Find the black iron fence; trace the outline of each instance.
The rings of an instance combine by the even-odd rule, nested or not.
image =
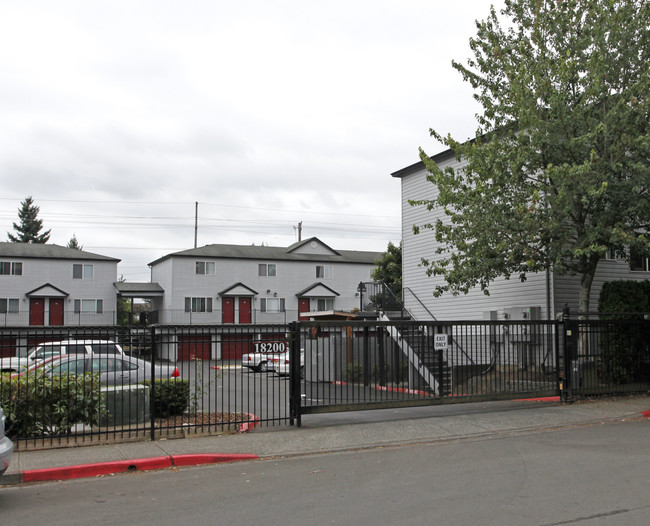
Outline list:
[[[489,400],[547,397],[574,397],[647,391],[650,387],[650,321],[642,317],[619,319],[540,321],[417,322],[409,321],[327,321],[280,324],[125,327],[79,327],[0,330],[0,399],[7,417],[7,429],[19,448],[52,446],[243,431],[259,426],[300,424],[302,415],[321,412]]]

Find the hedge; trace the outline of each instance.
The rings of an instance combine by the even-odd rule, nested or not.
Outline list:
[[[12,438],[22,438],[69,433],[73,426],[79,423],[92,426],[97,424],[103,407],[100,392],[99,373],[73,374],[51,377],[40,371],[34,371],[27,375],[16,376],[4,373],[0,379],[0,401],[6,417],[6,434]]]

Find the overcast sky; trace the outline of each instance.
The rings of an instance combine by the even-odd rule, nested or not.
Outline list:
[[[470,55],[468,39],[476,34],[474,20],[487,18],[490,1],[378,0],[315,1],[303,0],[59,0],[23,0],[0,4],[0,162],[0,240],[6,240],[21,201],[30,194],[38,206],[46,229],[53,229],[50,242],[65,246],[74,233],[85,250],[122,259],[117,272],[129,281],[148,281],[148,263],[167,253],[194,247],[195,201],[198,205],[198,244],[227,243],[287,246],[297,240],[296,226],[301,222],[303,239],[315,235],[334,248],[384,251],[388,242],[400,242],[400,184],[389,174],[418,161],[418,146],[433,154],[444,148],[429,137],[429,127],[463,140],[474,135],[476,107],[470,87],[450,65],[452,59],[463,61]]]

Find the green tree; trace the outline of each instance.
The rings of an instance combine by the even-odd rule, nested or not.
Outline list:
[[[69,240],[66,246],[69,248],[79,250],[83,250],[83,246],[79,244],[79,242],[77,238],[76,239],[76,234],[73,234],[72,238]]]
[[[21,206],[18,210],[18,216],[20,224],[14,222],[13,225],[16,235],[8,233],[8,240],[15,243],[27,243],[46,244],[50,237],[51,229],[41,234],[42,225],[42,220],[37,218],[40,208],[34,204],[31,195],[21,202]]]
[[[548,270],[580,276],[580,311],[589,311],[589,295],[598,263],[609,249],[649,251],[648,229],[650,221],[650,3],[645,0],[506,0],[500,19],[493,7],[486,21],[477,22],[477,36],[469,41],[473,56],[466,64],[451,63],[474,88],[475,98],[482,107],[474,141],[460,142],[431,130],[431,134],[467,161],[466,167],[441,169],[421,150],[421,157],[438,192],[434,199],[411,202],[444,212],[447,219],[413,227],[434,230],[438,245],[435,257],[423,260],[429,274],[443,276],[446,282],[433,293],[465,293],[477,285],[488,295],[490,282],[500,276],[525,280],[528,273]]]
[[[376,267],[372,273],[372,280],[385,283],[400,301],[402,294],[402,242],[397,246],[389,241],[387,249],[375,263]]]

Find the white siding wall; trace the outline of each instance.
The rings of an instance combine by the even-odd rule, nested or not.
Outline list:
[[[497,310],[501,316],[505,308],[537,306],[542,308],[542,317],[546,318],[546,278],[544,274],[530,275],[524,284],[516,278],[508,280],[498,278],[490,287],[490,297],[483,294],[478,287],[466,295],[454,296],[448,293],[436,299],[432,292],[437,285],[445,282],[440,276],[428,277],[424,268],[420,266],[423,257],[430,260],[442,257],[434,255],[435,249],[439,246],[431,229],[421,229],[419,234],[413,234],[413,225],[434,224],[437,219],[443,219],[447,216],[440,210],[428,211],[425,206],[412,207],[408,201],[415,199],[433,199],[438,194],[434,184],[426,180],[426,169],[402,178],[403,283],[406,307],[416,319],[430,319],[430,313],[439,320],[472,320],[483,319],[485,311]],[[443,169],[448,166],[462,166],[454,159],[440,165]]]
[[[446,294],[439,298],[434,298],[432,292],[437,284],[443,284],[442,277],[427,277],[425,270],[419,266],[422,258],[433,259],[437,244],[432,230],[421,229],[418,235],[413,234],[413,225],[434,224],[436,220],[446,218],[441,210],[427,211],[425,206],[412,207],[407,201],[417,199],[432,199],[438,194],[435,186],[426,180],[426,170],[422,170],[402,178],[403,285],[405,289],[404,297],[407,308],[416,319],[430,319],[430,313],[440,320],[482,319],[485,311],[497,310],[501,319],[505,308],[537,306],[542,308],[542,319],[554,318],[567,303],[574,313],[578,310],[580,280],[579,276],[549,276],[551,312],[547,314],[547,278],[545,273],[529,275],[527,281],[523,283],[516,278],[495,280],[490,287],[490,296],[486,296],[477,288],[466,295],[454,296]],[[590,299],[590,311],[597,311],[599,294],[604,282],[617,280],[641,280],[650,279],[650,272],[631,272],[627,261],[602,260],[593,283]],[[462,165],[453,159],[440,165],[443,169],[450,165],[457,167]]]
[[[17,261],[22,262],[22,276],[0,275],[0,298],[19,298],[20,320],[26,322],[29,311],[29,298],[26,294],[48,283],[69,294],[64,303],[64,308],[66,319],[72,314],[74,307],[74,300],[90,299],[103,301],[103,309],[106,314],[105,319],[92,319],[96,323],[114,323],[113,314],[116,309],[117,301],[117,294],[113,283],[117,281],[117,261],[58,260],[27,258],[2,258],[2,261]],[[93,279],[73,279],[73,264],[93,264]],[[45,317],[47,325],[48,314],[46,301],[46,313]]]
[[[604,283],[609,281],[630,280],[636,280],[638,281],[650,279],[650,273],[646,272],[630,271],[629,264],[623,260],[601,260],[598,267],[592,286],[590,297],[590,311],[597,311],[600,292]],[[555,299],[557,312],[561,312],[565,304],[575,313],[579,310],[580,277],[574,276],[556,276],[554,277],[555,285]]]
[[[319,281],[340,294],[334,298],[335,309],[349,310],[359,306],[359,298],[355,295],[359,281],[369,281],[374,265],[344,263],[260,260],[195,258],[187,257],[172,257],[152,267],[152,280],[159,283],[165,291],[164,310],[171,309],[180,312],[184,311],[186,297],[212,297],[214,311],[222,309],[221,298],[217,295],[224,290],[240,282],[257,292],[252,309],[260,309],[260,298],[284,298],[286,311],[298,311],[298,298],[295,294]],[[196,275],[196,261],[215,261],[215,275]],[[259,263],[271,263],[276,265],[276,276],[258,276],[258,267]],[[327,265],[333,267],[333,276],[329,278],[316,277],[316,265]]]

